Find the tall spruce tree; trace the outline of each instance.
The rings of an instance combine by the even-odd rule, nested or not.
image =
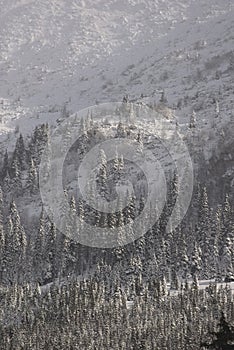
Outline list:
[[[233,350],[234,348],[234,330],[232,326],[228,323],[225,316],[223,312],[222,311],[220,320],[218,326],[218,331],[216,332],[210,332],[210,334],[213,339],[209,342],[205,342],[201,344],[202,347],[207,349],[222,350]]]

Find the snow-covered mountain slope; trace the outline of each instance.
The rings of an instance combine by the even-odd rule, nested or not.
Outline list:
[[[0,39],[0,74],[1,78],[0,95],[2,102],[0,106],[0,113],[2,121],[1,134],[13,129],[18,124],[22,132],[28,132],[32,125],[45,120],[55,120],[64,104],[72,111],[100,102],[121,99],[125,93],[137,98],[141,93],[152,96],[157,101],[159,97],[158,92],[165,88],[170,106],[174,106],[181,97],[189,96],[198,104],[192,107],[189,102],[189,110],[193,107],[199,109],[201,101],[210,103],[209,92],[217,95],[221,88],[222,98],[232,93],[225,90],[230,84],[231,75],[230,60],[233,64],[233,2],[229,0],[220,1],[216,0],[182,1],[176,0],[131,0],[67,1],[63,0],[41,1],[18,0],[13,2],[2,0],[0,4],[1,12]],[[228,97],[223,108],[226,112],[226,104],[231,105]]]
[[[63,0],[37,1],[20,0],[12,2],[1,0],[0,5],[1,10],[0,41],[0,142],[6,141],[8,148],[14,146],[17,133],[29,134],[38,123],[48,122],[55,124],[65,107],[70,112],[75,112],[83,108],[103,102],[120,101],[126,93],[132,100],[139,99],[144,103],[157,104],[164,89],[168,107],[172,109],[190,146],[191,155],[201,166],[200,151],[204,162],[208,159],[217,159],[229,152],[232,140],[234,102],[233,98],[234,80],[234,24],[233,20],[234,4],[231,0],[220,1],[216,0],[143,0],[131,0],[67,1]],[[196,111],[197,124],[195,132],[189,131],[188,124],[193,110]],[[225,181],[225,173],[231,174],[227,180],[230,185],[233,179],[233,172],[228,163],[224,171],[217,175]],[[215,172],[210,168],[204,170],[203,177],[207,178],[208,171]]]

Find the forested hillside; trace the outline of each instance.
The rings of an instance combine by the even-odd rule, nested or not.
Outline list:
[[[197,350],[201,349],[234,350],[234,153],[233,130],[234,126],[233,73],[234,66],[233,39],[233,2],[229,0],[126,0],[70,1],[0,0],[0,256],[0,350],[68,350]]]

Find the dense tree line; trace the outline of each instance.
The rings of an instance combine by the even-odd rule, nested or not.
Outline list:
[[[70,207],[69,212],[69,218],[64,218],[64,232],[59,232],[47,216],[40,201],[38,185],[38,168],[43,150],[49,143],[49,125],[43,125],[36,128],[31,138],[26,143],[21,134],[16,142],[15,150],[9,156],[6,151],[2,166],[2,188],[0,192],[1,273],[1,283],[10,284],[18,281],[37,282],[44,284],[61,277],[71,274],[75,275],[83,273],[100,262],[112,267],[118,265],[123,279],[127,279],[127,275],[140,270],[146,280],[153,275],[164,276],[169,281],[173,283],[178,279],[191,277],[195,275],[200,279],[214,278],[220,280],[227,275],[231,275],[233,270],[233,238],[234,230],[233,207],[227,194],[223,202],[214,209],[210,207],[206,186],[197,185],[189,214],[177,229],[167,234],[165,229],[176,199],[178,195],[177,176],[173,173],[168,176],[168,198],[160,218],[146,235],[126,246],[121,246],[121,237],[119,242],[119,246],[111,250],[86,247],[69,238],[71,226],[74,230],[75,217],[79,216],[83,220],[94,226],[109,227],[120,226],[123,235],[125,224],[137,217],[144,207],[144,180],[140,185],[136,182],[134,194],[129,194],[128,204],[124,209],[119,202],[116,214],[106,214],[89,207],[83,199],[64,189]],[[128,165],[120,154],[116,153],[115,159],[111,162],[107,162],[104,151],[100,150],[100,164],[97,180],[97,187],[105,197],[111,196],[115,183],[123,176],[129,176],[127,171]],[[37,205],[37,220],[30,224],[30,218],[21,217],[19,210],[27,198]],[[79,154],[85,141],[82,137],[73,147],[67,161],[67,165],[76,158],[78,165],[83,156]],[[85,150],[89,148],[89,139],[101,134],[102,128],[95,124],[87,136]],[[145,137],[136,130],[134,136],[138,139]],[[120,128],[127,129],[123,124],[119,124],[116,130],[117,134]],[[83,131],[87,128],[87,121],[82,121]],[[92,188],[89,194],[92,198]],[[77,231],[83,229],[77,226]],[[63,215],[63,207],[60,214]]]
[[[205,185],[197,184],[191,207],[187,216],[173,232],[166,233],[166,225],[178,195],[177,178],[175,171],[167,174],[168,198],[160,218],[145,236],[123,247],[120,236],[118,248],[104,249],[86,247],[69,238],[71,226],[77,216],[95,226],[106,227],[119,227],[124,235],[124,225],[132,221],[143,210],[145,190],[143,185],[134,184],[134,194],[129,194],[128,204],[124,209],[119,202],[116,214],[106,214],[90,208],[82,198],[69,192],[69,182],[65,182],[65,195],[69,203],[69,218],[65,218],[64,232],[58,231],[54,222],[47,215],[39,198],[38,170],[43,150],[50,147],[49,126],[44,124],[35,128],[32,136],[26,142],[21,134],[12,153],[5,152],[1,170],[0,211],[0,349],[132,349],[136,350],[161,349],[200,349],[201,342],[206,343],[207,330],[215,332],[223,310],[229,323],[233,318],[233,296],[228,288],[219,289],[213,284],[205,291],[198,289],[199,279],[214,279],[221,282],[225,276],[232,276],[234,260],[233,240],[234,230],[233,207],[228,194],[224,195],[224,201],[215,208],[210,207],[208,194]],[[111,198],[114,185],[120,178],[128,175],[128,164],[118,152],[113,162],[107,162],[105,152],[100,149],[100,154],[97,187],[105,198]],[[78,165],[95,140],[105,140],[105,125],[96,125],[90,117],[81,121],[82,135],[70,150],[66,160],[67,166],[74,162]],[[144,145],[144,134],[120,122],[114,132],[116,137],[133,137],[139,144],[139,151]],[[29,200],[36,204],[37,212],[35,221],[21,214],[23,203]],[[69,136],[68,132],[63,142],[65,148]],[[133,301],[133,307],[129,308],[129,301]],[[77,227],[77,233],[83,228]],[[192,285],[187,284],[192,279]]]
[[[233,296],[228,287],[219,290],[215,285],[211,285],[205,290],[198,290],[198,286],[195,282],[189,287],[185,283],[180,286],[178,293],[174,294],[167,291],[164,281],[155,279],[145,283],[137,277],[130,284],[123,286],[116,275],[114,279],[102,280],[98,274],[85,280],[64,281],[58,285],[54,284],[41,288],[37,285],[26,284],[22,286],[18,284],[5,288],[1,288],[0,319],[0,349],[94,349],[127,349],[134,350],[163,349],[167,350],[184,349],[205,349],[206,344],[211,344],[213,339],[220,339],[220,332],[216,332],[221,317],[222,324],[225,313],[225,324],[229,331],[228,336],[224,339],[227,345],[233,344],[233,334],[230,323],[234,316]],[[222,347],[214,349],[232,349]],[[214,334],[219,337],[210,336]]]

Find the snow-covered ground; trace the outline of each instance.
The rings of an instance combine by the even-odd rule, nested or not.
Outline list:
[[[219,92],[222,96],[220,103],[221,116],[220,121],[229,121],[232,116],[234,102],[232,98],[231,84],[233,71],[230,67],[230,62],[233,58],[233,1],[229,0],[220,1],[216,0],[143,0],[112,0],[84,1],[47,0],[37,1],[19,0],[12,2],[1,0],[0,5],[0,74],[1,78],[0,91],[0,115],[1,119],[0,132],[6,139],[6,133],[17,128],[25,134],[39,122],[49,121],[55,123],[65,103],[72,112],[99,102],[122,100],[123,94],[128,93],[132,98],[139,97],[142,92],[157,102],[163,89],[165,89],[170,107],[175,107],[179,100],[187,95],[190,100],[187,106],[183,105],[181,111],[177,112],[180,123],[186,123],[193,108],[198,110],[200,126],[204,128],[208,118],[212,125],[214,112],[213,97],[219,99]],[[216,70],[220,74],[221,79],[216,79]],[[202,135],[205,145],[208,136]]]
[[[216,283],[215,280],[200,280],[199,283],[199,290],[205,290],[211,285],[215,285],[217,289],[227,288],[231,290],[231,291],[234,296],[234,282],[228,283]],[[170,289],[170,285],[168,284],[167,286],[168,292],[170,296],[174,296],[178,295],[179,291],[177,290]],[[127,309],[131,309],[134,305],[134,300],[128,300],[127,303]],[[192,281],[189,281],[188,283],[190,287],[192,283]]]

